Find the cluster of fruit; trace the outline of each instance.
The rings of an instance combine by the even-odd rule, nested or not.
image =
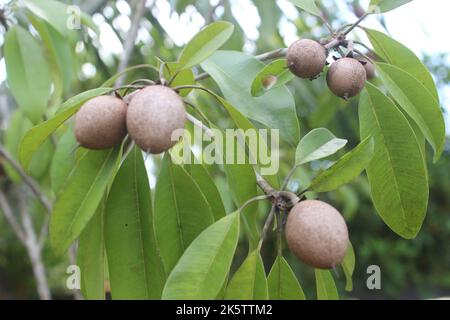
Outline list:
[[[128,133],[131,138],[143,151],[154,154],[162,153],[170,148],[178,141],[171,140],[173,131],[184,128],[186,116],[185,104],[182,99],[175,91],[168,87],[160,85],[152,85],[135,92],[127,102],[120,98],[107,95],[94,98],[86,102],[77,113],[75,119],[75,135],[78,143],[83,147],[96,150],[111,148],[121,143]]]
[[[348,56],[337,59],[330,67],[327,74],[327,83],[330,90],[336,95],[344,99],[348,99],[359,94],[364,87],[366,80],[374,77],[374,65],[369,61],[363,57],[355,56],[352,53]],[[322,44],[310,39],[300,39],[292,44],[288,49],[286,58],[288,67],[292,73],[301,78],[313,80],[318,77],[327,63],[328,50]]]

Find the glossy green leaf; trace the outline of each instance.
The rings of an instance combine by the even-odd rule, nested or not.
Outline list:
[[[75,164],[75,160],[74,149],[76,148],[77,144],[75,136],[72,130],[69,129],[63,134],[58,142],[56,149],[53,156],[50,172],[51,184],[53,191],[57,192],[62,189]]]
[[[182,167],[173,164],[168,154],[166,154],[162,163],[155,193],[155,201],[154,224],[156,237],[166,272],[170,272],[191,242],[205,229],[214,222],[214,216],[206,199],[196,183]]]
[[[421,83],[408,73],[397,67],[392,65],[381,63],[376,64],[379,75],[383,78],[383,83],[396,101],[416,123],[426,138],[433,148],[435,153],[434,160],[438,160],[443,151],[446,137],[444,117],[439,104],[430,93]]]
[[[322,15],[321,14],[320,10],[317,6],[315,2],[315,0],[288,0],[298,7],[303,10],[311,14],[318,16]]]
[[[339,300],[339,295],[336,287],[335,282],[330,271],[326,270],[315,269],[316,287],[317,296],[317,300]]]
[[[429,193],[426,170],[421,149],[413,130],[405,117],[397,108],[393,102],[374,86],[368,83],[360,98],[359,113],[361,136],[362,140],[371,135],[375,142],[374,156],[370,164],[366,169],[369,180],[373,202],[377,211],[386,224],[395,232],[401,236],[408,239],[414,238],[420,229],[426,214]]]
[[[272,89],[263,96],[258,98],[252,97],[249,89],[256,76],[265,65],[253,57],[239,52],[229,51],[218,51],[206,61],[202,65],[203,69],[208,72],[219,86],[225,98],[245,116],[259,122],[272,129],[278,129],[280,132],[280,137],[293,146],[297,145],[300,136],[298,119],[296,114],[294,98],[288,89],[284,86]]]
[[[286,260],[282,256],[278,256],[275,261],[270,272],[267,280],[268,284],[269,299],[273,300],[305,300],[305,296],[303,291],[294,273]]]
[[[217,21],[206,26],[190,40],[181,53],[179,60],[179,64],[178,69],[180,70],[190,68],[204,61],[223,45],[229,38],[232,35],[234,28],[233,24],[225,21]]]
[[[316,160],[327,157],[335,153],[342,148],[347,144],[347,140],[338,138],[332,133],[328,130],[324,128],[319,128],[311,130],[307,135],[305,135],[302,139],[298,145],[296,151],[296,158],[295,162],[297,166]]]
[[[58,194],[51,217],[50,226],[50,242],[56,256],[60,256],[68,249],[72,242],[76,239],[86,226],[94,214],[100,202],[108,184],[112,180],[120,152],[119,148],[102,151],[86,151],[78,161],[66,183],[64,189]]]
[[[356,147],[353,150],[346,154],[329,168],[316,176],[311,183],[309,190],[319,192],[328,192],[334,190],[351,181],[355,178],[360,175],[369,164],[373,156],[374,150],[374,142],[371,137],[367,137]]]
[[[260,96],[264,94],[268,91],[275,88],[279,87],[283,85],[294,78],[294,76],[287,67],[286,59],[280,59],[272,62],[264,67],[256,76],[252,83],[251,88],[251,92],[252,96],[256,97]]]
[[[413,0],[371,0],[369,6],[369,12],[374,13],[382,13],[390,11],[399,7],[412,1]]]
[[[268,292],[267,281],[262,260],[258,250],[255,250],[248,256],[233,276],[227,287],[224,299],[227,300],[264,300],[268,299]]]
[[[187,249],[171,273],[164,288],[162,298],[174,300],[180,299],[184,300],[188,299],[209,300],[215,299],[221,290],[227,277],[238,241],[239,235],[239,213],[236,212],[224,217],[203,231],[191,244]]]
[[[190,164],[190,174],[193,179],[206,198],[216,221],[220,219],[226,215],[225,209],[219,192],[212,177],[210,175],[206,168],[201,164]]]
[[[46,59],[38,41],[24,29],[18,26],[13,26],[8,31],[5,38],[5,46],[4,51],[8,85],[14,97],[18,104],[33,123],[39,122],[46,109],[51,89],[51,77]]]
[[[346,278],[346,285],[345,290],[348,291],[352,291],[353,289],[353,285],[352,276],[354,271],[355,265],[355,253],[353,247],[351,243],[349,243],[345,257],[341,264],[342,267]]]
[[[83,104],[88,100],[94,97],[110,92],[111,88],[97,88],[82,93],[69,99],[63,104],[59,113],[52,118],[32,128],[26,133],[21,142],[19,149],[19,160],[23,167],[27,169],[33,155],[38,149],[56,129],[60,127],[63,123],[76,113]]]
[[[117,299],[160,299],[167,275],[162,263],[154,232],[151,199],[148,178],[141,150],[135,146],[125,160],[115,178],[108,196],[106,205],[105,230],[106,249],[112,298]]]
[[[83,295],[86,300],[105,300],[105,254],[104,229],[104,200],[102,200],[96,212],[80,236],[77,249],[77,263],[80,268],[81,274],[81,281],[80,288]]]
[[[437,89],[432,76],[427,68],[413,52],[402,44],[383,33],[375,30],[364,28],[365,31],[377,54],[388,63],[394,65],[407,72],[427,88],[436,101],[439,101]]]

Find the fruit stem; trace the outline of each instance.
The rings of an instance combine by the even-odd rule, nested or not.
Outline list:
[[[281,214],[280,210],[276,210],[277,232],[277,254],[278,256],[282,256],[282,232],[283,226]]]
[[[264,225],[262,231],[260,239],[257,247],[258,251],[261,251],[262,245],[267,235],[269,228],[272,223],[275,214],[276,206],[274,205],[272,205],[271,209],[267,217]]]
[[[364,15],[363,15],[354,23],[343,33],[345,36],[347,35],[356,27],[370,14],[369,12],[365,12]]]

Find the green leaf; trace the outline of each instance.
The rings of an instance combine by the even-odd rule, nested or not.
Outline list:
[[[18,156],[20,141],[27,131],[33,126],[31,122],[23,113],[20,109],[17,109],[12,116],[4,136],[4,145],[12,157],[16,159]],[[45,178],[50,164],[54,149],[51,142],[47,141],[34,155],[31,160],[28,172],[35,179]],[[13,167],[9,163],[5,162],[3,165],[10,179],[14,182],[21,182],[21,177]]]
[[[63,134],[58,142],[56,149],[53,156],[50,172],[51,184],[52,188],[54,192],[58,192],[63,187],[75,164],[74,148],[78,145],[77,144],[73,131],[69,129]]]
[[[249,90],[257,74],[264,68],[264,64],[253,57],[239,52],[229,51],[218,51],[206,61],[202,65],[203,69],[216,81],[226,99],[240,111],[243,115],[260,123],[270,128],[280,130],[280,135],[282,139],[293,146],[297,145],[300,135],[299,125],[295,107],[295,102],[291,93],[285,86],[275,88],[261,97],[256,98],[252,96]]]
[[[294,78],[294,76],[287,67],[286,59],[280,59],[272,62],[264,67],[255,77],[251,86],[251,92],[252,96],[256,97],[260,96],[264,94],[268,91],[275,88],[279,87],[283,85]]]
[[[77,249],[77,263],[80,268],[81,274],[81,290],[83,295],[86,300],[105,300],[105,254],[104,231],[104,201],[102,200],[96,212],[80,236]]]
[[[255,250],[248,256],[236,272],[227,287],[224,299],[227,300],[264,300],[268,299],[268,292],[267,281],[262,260],[258,250]]]
[[[33,123],[39,122],[46,109],[51,89],[51,77],[49,73],[48,65],[38,41],[25,30],[18,26],[13,26],[8,31],[5,38],[5,46],[4,50],[8,84],[13,95],[18,104]]]
[[[112,76],[104,82],[101,86],[102,87],[109,87],[113,86],[116,81],[122,76],[123,76],[132,71],[142,69],[146,69],[155,70],[155,67],[151,65],[147,64],[139,64],[141,65],[137,65],[126,68],[120,72],[119,72]]]
[[[30,14],[28,17],[33,26],[38,32],[41,38],[46,51],[48,60],[51,70],[54,85],[53,96],[58,99],[63,96],[63,94],[69,90],[72,79],[72,55],[70,43],[46,22]]]
[[[191,242],[205,229],[214,222],[214,216],[208,203],[207,200],[195,182],[181,166],[175,165],[172,162],[169,154],[166,154],[163,160],[157,182],[155,194],[155,201],[154,224],[156,237],[166,272],[170,272]]]
[[[31,11],[33,14],[47,22],[63,36],[67,36],[70,30],[68,27],[68,22],[71,16],[71,12],[68,10],[69,6],[58,1],[50,0],[24,0],[23,3],[27,9]]]
[[[195,78],[192,69],[184,69],[179,71],[180,64],[176,62],[168,62],[163,70],[165,78],[169,80],[173,79],[170,85],[172,87],[176,87],[182,85],[191,85],[195,84]],[[188,95],[193,89],[183,89],[178,93],[184,97]]]
[[[303,291],[294,273],[290,267],[287,261],[281,256],[277,256],[267,279],[268,283],[268,288],[269,296],[271,300],[305,300],[305,296]]]
[[[416,123],[433,148],[435,153],[434,159],[435,163],[439,158],[443,151],[446,137],[444,117],[438,102],[433,97],[429,91],[417,80],[408,73],[397,67],[392,65],[381,63],[376,63],[377,69],[383,81],[383,83],[396,101]]]
[[[374,13],[382,13],[390,11],[399,7],[412,1],[413,0],[371,0],[370,4],[369,5],[369,12]]]
[[[28,167],[33,155],[38,149],[56,129],[60,127],[63,123],[76,113],[83,104],[88,100],[94,97],[110,92],[111,88],[97,88],[82,93],[76,96],[71,98],[64,103],[61,108],[62,111],[52,118],[32,128],[26,133],[21,142],[19,149],[19,160],[24,168],[28,168]]]
[[[439,100],[437,89],[432,76],[427,68],[413,52],[402,44],[383,33],[375,30],[364,28],[365,31],[377,54],[388,63],[396,66],[412,75],[417,80],[428,89],[437,102]]]
[[[296,151],[296,160],[295,162],[297,166],[316,160],[327,157],[335,153],[342,148],[347,144],[347,140],[338,138],[332,133],[328,130],[324,128],[319,128],[311,130],[307,135],[305,135],[302,139],[298,145]]]
[[[329,168],[316,176],[311,183],[309,190],[319,192],[328,192],[336,189],[352,180],[361,174],[361,173],[369,164],[373,156],[374,150],[374,142],[371,137],[367,137],[356,147],[353,150],[346,154]]]
[[[190,164],[190,174],[193,179],[197,184],[207,200],[216,221],[227,215],[219,192],[215,183],[213,179],[210,175],[205,167],[201,164]]]
[[[166,274],[159,253],[154,232],[150,191],[147,173],[144,163],[141,150],[134,147],[122,165],[116,177],[109,193],[106,205],[105,230],[106,248],[111,292],[113,299],[160,299],[166,278]]]
[[[346,278],[346,285],[345,290],[349,292],[353,290],[353,285],[352,276],[354,271],[355,265],[355,253],[353,247],[351,243],[349,243],[345,257],[341,264],[342,267]]]
[[[187,249],[171,273],[164,288],[162,298],[173,300],[189,300],[193,299],[200,300],[210,300],[215,299],[220,292],[227,277],[238,241],[239,235],[239,212],[234,213],[224,217],[203,231],[191,244]]]
[[[317,6],[315,2],[315,0],[288,0],[298,7],[303,10],[309,13],[317,16],[321,16],[321,12],[319,8]]]
[[[330,271],[326,270],[315,269],[316,286],[317,298],[319,300],[339,300],[339,296],[334,280]]]
[[[421,149],[413,130],[405,117],[397,108],[393,102],[374,86],[368,83],[360,98],[359,112],[361,140],[369,136],[373,136],[375,143],[374,156],[370,164],[366,169],[369,180],[373,202],[377,211],[386,224],[395,232],[406,239],[414,238],[420,229],[426,214],[429,193],[426,169]]]
[[[233,121],[237,128],[244,130],[242,137],[248,130],[252,131],[256,131],[256,129],[250,121],[238,110],[226,100],[218,95],[213,93],[215,98],[221,103],[226,110]],[[270,167],[271,163],[267,164],[261,162],[261,157],[257,156],[258,152],[262,153],[262,150],[268,150],[268,147],[264,137],[258,136],[257,138],[258,140],[257,145],[259,146],[259,150],[256,150],[254,146],[249,146],[249,143],[245,142],[248,148],[249,154],[257,164],[256,169],[260,170],[261,168],[265,168]],[[262,172],[259,173],[276,189],[279,185],[277,174],[271,175],[265,174]],[[235,140],[235,146],[237,143]],[[248,160],[246,163],[249,164]]]
[[[86,151],[77,163],[66,183],[64,188],[57,197],[53,210],[50,223],[50,242],[54,251],[56,256],[61,256],[84,229],[94,214],[100,202],[108,184],[112,179],[120,152],[120,148],[110,149],[112,150],[98,151]]]
[[[256,196],[257,196],[256,179],[255,172],[250,164],[226,164],[225,162],[224,167],[225,174],[232,198],[236,206],[240,207],[248,200]],[[244,225],[245,231],[249,239],[249,244],[250,250],[256,249],[259,241],[258,206],[256,202],[245,207],[241,216],[244,221]]]
[[[181,53],[179,60],[179,64],[178,69],[180,70],[190,68],[204,61],[223,45],[229,38],[232,35],[234,28],[233,24],[225,21],[217,21],[206,26],[190,40]]]

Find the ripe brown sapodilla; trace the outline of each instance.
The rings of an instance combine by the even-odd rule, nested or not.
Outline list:
[[[358,55],[354,58],[360,61],[365,62],[365,64],[363,64],[363,66],[366,71],[366,76],[367,80],[373,79],[375,76],[375,67],[373,63],[363,56]],[[371,59],[375,59],[375,57],[369,55],[370,60]]]
[[[301,78],[308,79],[314,79],[322,72],[326,64],[327,53],[324,47],[316,41],[308,39],[300,39],[292,44],[288,49],[286,57],[288,67],[292,73]]]
[[[314,200],[306,200],[298,203],[292,208],[288,216],[285,231],[286,240],[290,249],[296,256],[300,260],[313,267],[323,269],[329,269],[334,267],[341,263],[346,253],[349,240],[347,226],[341,214],[332,206],[322,201]]]
[[[344,99],[348,99],[359,94],[364,87],[367,78],[366,71],[361,62],[353,58],[345,57],[334,62],[328,70],[327,79],[328,86],[334,94]]]
[[[135,142],[142,150],[155,154],[162,153],[175,145],[177,141],[172,141],[172,133],[178,129],[183,129],[186,118],[185,106],[181,97],[171,88],[159,85],[153,85],[136,92],[128,106],[127,117],[127,128],[130,135]]]
[[[100,96],[88,100],[78,111],[75,118],[75,134],[77,142],[83,147],[96,150],[111,148],[121,143],[126,135],[126,118],[127,106],[125,102],[118,98],[113,96]]]

